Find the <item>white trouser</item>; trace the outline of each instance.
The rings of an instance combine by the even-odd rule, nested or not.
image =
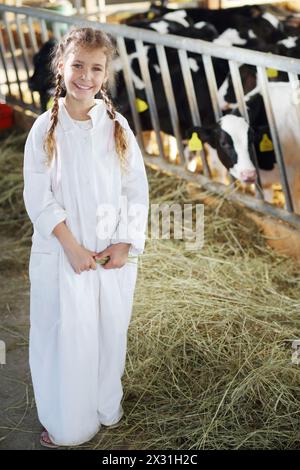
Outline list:
[[[97,270],[84,271],[80,275],[75,273],[61,247],[59,252],[45,253],[31,252],[29,267],[30,283],[30,330],[29,359],[36,403],[40,422],[48,431],[51,439],[54,443],[62,445],[78,445],[91,439],[99,430],[101,423],[108,425],[117,422],[123,413],[121,402],[123,392],[121,380],[125,366],[127,343],[127,332],[131,317],[133,298],[137,274],[137,263],[129,262],[119,269],[104,269],[101,265],[97,265]]]

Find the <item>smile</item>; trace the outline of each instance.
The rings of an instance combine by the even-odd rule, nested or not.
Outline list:
[[[87,87],[79,85],[75,83],[74,83],[77,88],[83,90],[89,90],[93,87]]]

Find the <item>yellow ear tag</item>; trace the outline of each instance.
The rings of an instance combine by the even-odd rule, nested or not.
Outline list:
[[[53,106],[53,101],[54,103],[53,97],[50,97],[48,101],[46,106],[47,110],[52,108]]]
[[[155,13],[151,11],[149,11],[147,17],[147,19],[151,20],[152,19],[155,17]]]
[[[190,151],[201,151],[203,148],[202,142],[197,133],[195,132],[193,132],[191,137],[188,142],[188,147]]]
[[[149,108],[146,102],[140,99],[141,98],[136,98],[135,102],[137,111],[140,113],[145,111]]]
[[[273,151],[274,149],[272,141],[269,138],[267,134],[263,134],[262,140],[261,141],[259,145],[259,148],[261,152],[266,152]]]
[[[278,77],[278,70],[271,68],[267,68],[267,76],[270,78],[274,78]]]

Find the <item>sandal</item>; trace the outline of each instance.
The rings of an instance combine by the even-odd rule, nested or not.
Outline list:
[[[53,443],[50,438],[47,430],[45,429],[44,429],[41,434],[40,439],[40,444],[45,447],[52,448],[56,448],[60,447],[58,445]]]
[[[123,413],[121,417],[120,417],[119,421],[118,421],[115,423],[110,425],[106,425],[102,423],[101,422],[101,426],[104,426],[106,428],[115,428],[119,426],[123,423],[124,420],[122,419],[123,417]]]
[[[113,428],[114,428],[118,427],[121,423],[119,422],[111,425],[103,425],[105,424],[101,425],[105,427],[106,428],[110,428],[108,429]]]

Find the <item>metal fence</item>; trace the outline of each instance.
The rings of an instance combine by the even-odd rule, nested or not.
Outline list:
[[[71,4],[73,8],[73,15],[82,15],[88,18],[91,16],[95,16],[98,20],[105,21],[106,15],[116,10],[121,11],[124,9],[128,10],[130,4],[130,9],[134,10],[148,7],[149,2],[141,0],[72,0],[68,0],[69,4]],[[22,7],[23,0],[9,0],[9,6]],[[40,0],[42,1],[35,0],[33,5],[26,4],[28,6],[42,8],[47,2]],[[48,8],[55,10],[55,4],[54,2],[51,6],[48,2]],[[59,6],[59,3],[56,8],[62,8],[65,6],[63,4]]]
[[[239,64],[248,64],[256,67],[266,111],[286,204],[285,210],[264,201],[260,191],[256,190],[256,197],[235,191],[230,194],[230,198],[258,211],[272,215],[288,222],[300,229],[300,216],[294,213],[293,205],[273,110],[271,104],[268,85],[267,68],[274,68],[288,73],[290,88],[297,93],[299,89],[300,60],[294,59],[232,47],[221,46],[204,41],[170,35],[163,35],[147,30],[122,25],[104,24],[77,17],[64,16],[41,9],[0,5],[0,57],[3,67],[0,77],[0,88],[4,100],[39,113],[39,103],[33,92],[28,103],[28,86],[27,81],[32,71],[32,56],[38,49],[38,41],[45,42],[54,35],[58,40],[71,25],[91,26],[105,31],[113,36],[116,40],[121,61],[135,129],[139,144],[144,154],[145,160],[189,180],[198,182],[202,187],[219,194],[224,194],[228,187],[212,181],[208,174],[193,174],[186,169],[179,119],[171,77],[166,54],[166,47],[177,49],[186,92],[194,126],[201,126],[201,121],[187,53],[191,52],[201,54],[206,75],[208,79],[209,91],[216,121],[222,116],[217,96],[218,88],[212,58],[224,59],[228,61],[239,108],[243,117],[248,120],[247,111],[239,69]],[[156,49],[165,93],[167,98],[173,133],[176,138],[180,160],[180,165],[171,164],[165,159],[159,124],[159,118],[148,65],[145,43],[154,45]],[[147,154],[144,147],[140,117],[135,105],[136,95],[125,40],[130,39],[134,41],[146,94],[152,123],[159,149],[159,157],[152,157]],[[27,100],[23,99],[27,92]]]

